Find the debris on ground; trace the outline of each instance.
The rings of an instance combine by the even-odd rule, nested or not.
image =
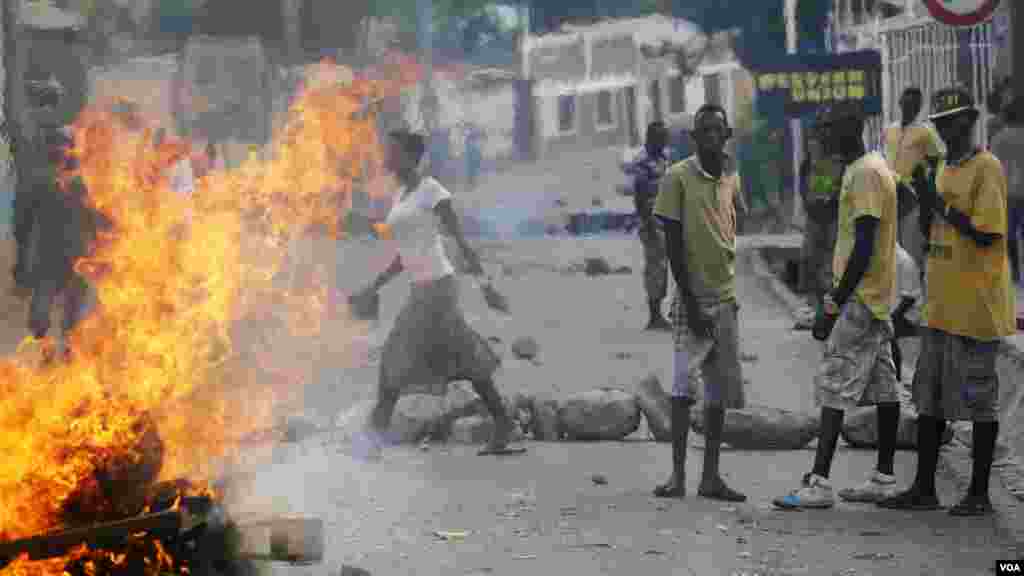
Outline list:
[[[612,269],[608,262],[604,258],[596,257],[589,257],[584,259],[584,273],[590,277],[611,274]]]
[[[895,554],[890,552],[886,552],[882,553],[856,553],[852,555],[852,558],[858,560],[871,560],[878,561],[895,559]]]
[[[434,531],[434,536],[441,540],[449,542],[461,542],[470,534],[466,531]]]
[[[536,359],[539,353],[539,346],[537,342],[532,336],[517,337],[512,343],[510,348],[512,352],[517,358],[527,360],[532,360]]]

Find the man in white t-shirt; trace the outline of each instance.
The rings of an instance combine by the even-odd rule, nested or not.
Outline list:
[[[916,335],[921,318],[922,287],[920,270],[913,258],[901,245],[897,244],[896,249],[896,289],[896,300],[893,304],[892,311],[892,319],[894,330],[894,336],[892,340],[892,352],[898,380],[902,383],[903,367],[903,359],[899,343],[900,339]]]

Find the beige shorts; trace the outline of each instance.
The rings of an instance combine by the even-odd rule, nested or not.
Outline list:
[[[685,309],[677,295],[672,304],[672,317],[674,321],[674,362],[672,395],[695,402],[703,386],[705,405],[730,409],[740,409],[745,407],[745,399],[742,370],[739,355],[738,320],[739,305],[734,301],[702,306],[704,310],[714,321],[714,335],[710,338],[699,338],[693,335],[687,327]]]
[[[816,394],[818,403],[822,406],[844,411],[860,406],[899,402],[899,388],[891,346],[893,328],[890,319],[877,319],[869,308],[854,297],[844,307],[827,342],[824,357],[816,378]]]

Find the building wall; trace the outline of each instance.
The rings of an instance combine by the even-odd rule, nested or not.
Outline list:
[[[672,80],[679,74],[671,57],[646,57],[639,48],[636,34],[619,32],[602,35],[581,28],[570,34],[548,36],[529,49],[528,74],[537,84],[535,103],[537,110],[537,142],[540,155],[552,156],[565,151],[591,148],[631,146],[631,130],[642,139],[646,125],[654,120],[663,120],[673,128],[688,128],[691,116],[705,101],[705,76],[718,73],[721,77],[722,103],[732,117],[739,105],[752,98],[753,87],[748,75],[736,75],[738,65],[734,61],[703,67],[683,85],[683,110],[672,110]],[[615,126],[605,129],[595,126],[597,93],[605,90],[614,92]],[[576,124],[571,131],[559,130],[559,98],[576,94]],[[634,125],[630,125],[626,92],[631,86],[635,92]],[[655,107],[652,89],[656,91],[660,105]],[[680,41],[680,37],[673,36],[673,42]]]

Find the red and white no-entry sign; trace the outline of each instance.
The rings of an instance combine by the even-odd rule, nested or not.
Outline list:
[[[1000,0],[925,0],[926,5],[933,16],[941,22],[951,26],[973,26],[984,22],[991,18],[999,5]]]

